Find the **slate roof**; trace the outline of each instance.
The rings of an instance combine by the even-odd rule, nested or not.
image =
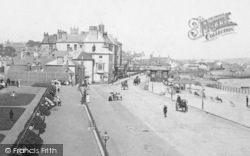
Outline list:
[[[42,44],[56,44],[57,39],[57,35],[55,33],[54,35],[44,36],[44,38],[42,42]]]
[[[13,58],[15,66],[16,65],[27,65],[27,63],[33,63],[34,61],[36,62],[40,62],[41,64],[45,64],[49,62],[50,61],[52,60],[50,58],[45,56],[41,56],[39,59],[33,56],[30,56],[24,55],[24,58],[22,59],[20,58],[20,54],[17,54],[19,55]],[[8,63],[9,64],[11,64],[11,58]]]
[[[58,64],[58,61],[56,57],[54,60],[53,60],[47,63],[46,66],[52,66],[63,65],[67,65],[67,61],[68,63],[69,66],[79,65],[77,64],[76,63],[76,62],[66,57],[64,57],[63,60],[64,60],[62,64]]]
[[[67,71],[67,69],[63,66],[44,66],[43,69],[43,71],[40,71],[36,73],[38,73],[47,72],[60,73],[64,72],[63,73]],[[31,71],[27,71],[27,66],[11,66],[8,71],[8,73],[13,73],[26,71],[24,72],[36,72],[35,70],[37,69],[36,67],[32,67],[32,70]]]
[[[94,60],[91,55],[91,54],[85,52],[81,52],[80,55],[77,55],[79,56],[75,59],[88,60]]]
[[[86,33],[87,35],[85,39],[84,38],[84,42],[92,42],[90,43],[94,42],[92,43],[99,42],[105,42],[106,40],[103,35],[103,34],[98,31],[97,34],[97,36],[98,34],[97,39],[93,40],[90,36],[89,33]]]
[[[58,43],[83,43],[85,39],[88,35],[88,33],[84,33],[86,34],[66,34],[66,36],[64,36],[60,39],[56,42]]]

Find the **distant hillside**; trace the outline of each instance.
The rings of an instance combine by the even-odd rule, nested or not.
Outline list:
[[[239,58],[225,59],[221,59],[222,62],[231,63],[237,63],[241,64],[242,63],[246,64],[250,64],[250,58],[248,57],[244,58]]]

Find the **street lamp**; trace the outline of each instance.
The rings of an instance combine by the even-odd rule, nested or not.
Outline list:
[[[204,109],[204,86],[202,84],[202,94],[201,92],[202,96],[202,109]]]
[[[104,141],[105,149],[106,147],[106,143],[108,139],[109,141],[109,135],[108,137],[107,133],[105,129],[104,136],[103,134],[102,138]]]
[[[171,83],[171,100],[173,97],[173,83]]]

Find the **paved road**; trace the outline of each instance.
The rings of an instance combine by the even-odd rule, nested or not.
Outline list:
[[[91,156],[97,156],[101,154],[94,136],[93,132],[88,130],[89,123],[88,119],[87,114],[84,107],[80,105],[80,101],[81,97],[80,93],[77,91],[77,87],[67,86],[62,86],[61,91],[58,95],[60,96],[62,103],[62,107],[56,107],[57,111],[52,111],[50,116],[46,120],[47,125],[46,132],[41,136],[44,140],[44,144],[63,144],[63,151],[65,156],[84,156],[82,155]]]
[[[245,102],[245,97],[246,95],[239,93],[230,92],[213,88],[205,87],[206,97],[208,98],[204,99],[204,111],[206,111],[222,117],[246,126],[250,128],[250,110],[249,106],[247,109]],[[194,94],[191,94],[187,91],[182,91],[182,93],[173,95],[173,99],[177,99],[177,95],[180,95],[182,99],[187,99],[188,101],[188,105],[192,106],[199,109],[202,109],[202,99],[194,96]],[[153,83],[153,92],[158,93],[165,92],[166,88],[166,86],[162,83]],[[210,100],[210,97],[214,97],[219,96],[223,101],[222,103],[218,101]],[[195,87],[192,87],[192,92],[194,93],[195,91],[199,93],[199,91],[193,89],[200,89],[201,91],[201,87],[197,86],[193,86]],[[149,88],[151,92],[152,90],[152,83],[149,83]],[[171,96],[168,92],[165,96],[169,98],[171,98]],[[233,107],[230,103],[232,100],[235,104]]]
[[[90,88],[91,102],[89,106],[99,129],[102,135],[105,129],[106,129],[110,138],[107,143],[107,148],[110,154],[110,155],[123,156],[152,155],[156,156],[175,155],[239,155],[249,155],[250,151],[250,130],[216,117],[210,115],[198,110],[190,108],[188,113],[178,112],[175,111],[175,103],[171,100],[165,97],[157,95],[141,89],[137,86],[133,86],[131,81],[129,82],[130,90],[121,90],[120,85],[114,86],[110,85],[102,86],[91,86]],[[123,101],[116,101],[108,102],[108,95],[110,91],[114,91],[121,92],[123,96]],[[163,105],[168,105],[168,118],[163,117]]]

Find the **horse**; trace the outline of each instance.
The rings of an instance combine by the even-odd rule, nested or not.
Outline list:
[[[179,95],[176,102],[176,111],[179,111],[179,107],[180,109],[181,107],[182,111],[187,112],[188,110],[187,102],[189,102],[187,100],[179,98],[181,97]]]
[[[129,89],[127,81],[128,80],[121,82],[121,89],[125,90],[126,88]]]
[[[140,78],[137,76],[134,80],[133,84],[136,85],[140,84]]]
[[[218,101],[220,101],[222,103],[223,102],[222,99],[217,96],[215,99]]]
[[[194,92],[194,95],[198,97],[201,96],[196,92]]]

